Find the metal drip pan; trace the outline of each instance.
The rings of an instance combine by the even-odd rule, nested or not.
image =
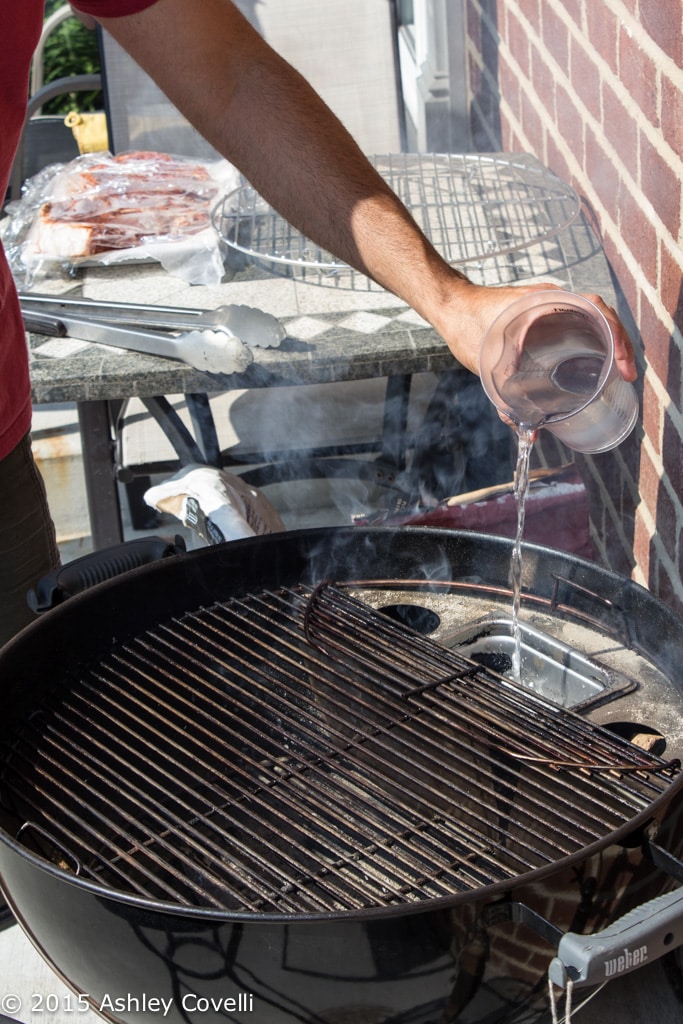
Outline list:
[[[561,707],[582,711],[614,699],[637,688],[635,682],[606,668],[555,638],[548,635],[526,623],[521,621],[521,683]],[[462,629],[442,636],[440,642],[493,671],[510,678],[515,643],[512,619],[506,616],[488,616],[472,622]]]

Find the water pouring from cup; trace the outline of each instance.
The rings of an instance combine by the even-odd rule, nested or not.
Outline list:
[[[608,321],[595,304],[581,295],[561,290],[544,290],[526,294],[514,302],[501,314],[488,331],[480,350],[480,376],[485,392],[500,412],[526,432],[545,427],[572,449],[589,455],[607,451],[619,445],[634,428],[638,415],[638,402],[635,390],[621,375],[614,359],[614,338]]]
[[[514,487],[518,508],[518,524],[511,557],[512,623],[514,642],[511,677],[521,683],[523,675],[520,613],[522,590],[522,543],[531,451],[537,430],[545,427],[573,450],[594,455],[615,448],[633,430],[639,413],[635,388],[623,378],[615,362],[614,338],[609,323],[597,306],[583,296],[560,290],[529,292],[511,304],[491,326],[481,347],[479,367],[483,388],[498,410],[517,426],[519,445]]]

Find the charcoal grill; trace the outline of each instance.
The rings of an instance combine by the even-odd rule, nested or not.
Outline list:
[[[563,933],[602,930],[626,911],[671,889],[681,845],[679,738],[670,735],[664,757],[627,741],[623,725],[633,718],[635,693],[651,681],[660,707],[678,709],[681,696],[662,669],[681,647],[681,627],[660,604],[636,586],[571,557],[531,547],[526,552],[526,615],[592,636],[603,658],[630,659],[638,678],[601,692],[595,703],[571,710],[535,689],[515,683],[453,641],[454,622],[506,604],[509,542],[436,530],[314,531],[226,545],[148,566],[70,599],[10,644],[0,657],[9,708],[1,776],[0,870],[10,903],[28,932],[62,976],[96,1003],[116,988],[170,996],[177,1022],[186,1019],[181,995],[252,997],[236,1020],[252,1020],[254,1004],[269,1021],[384,1021],[532,1020],[545,1004],[547,972]],[[595,600],[610,612],[597,629]],[[115,1019],[143,1021],[134,1009]],[[628,648],[617,634],[629,622]]]

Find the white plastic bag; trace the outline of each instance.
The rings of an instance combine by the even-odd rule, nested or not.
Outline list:
[[[158,511],[172,514],[209,545],[247,537],[284,531],[284,526],[277,511],[259,490],[245,483],[239,477],[208,466],[190,465],[166,481],[149,489],[145,494],[145,502]]]

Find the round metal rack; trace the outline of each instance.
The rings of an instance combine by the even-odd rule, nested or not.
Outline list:
[[[530,163],[528,156],[467,154],[418,154],[386,154],[371,158],[375,167],[411,212],[423,231],[450,264],[463,264],[515,252],[545,241],[570,225],[580,213],[581,203],[576,191],[540,164]],[[315,271],[323,275],[350,273],[350,268],[300,233],[266,203],[250,184],[245,183],[225,197],[214,212],[214,225],[229,247],[274,272],[294,274]]]

